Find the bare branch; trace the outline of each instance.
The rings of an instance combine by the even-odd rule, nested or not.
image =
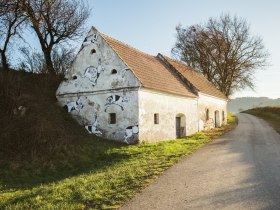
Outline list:
[[[245,87],[254,87],[254,80],[253,76],[256,70],[264,68],[268,65],[267,60],[269,56],[265,49],[262,38],[250,35],[249,31],[249,27],[246,20],[236,17],[237,16],[232,17],[228,15],[222,15],[217,19],[211,17],[205,25],[196,25],[185,28],[181,26],[176,26],[177,36],[177,40],[172,51],[173,56],[181,61],[203,73],[210,82],[211,82],[227,96],[231,95],[235,91]]]
[[[2,0],[0,4],[0,46],[1,62],[4,67],[7,68],[9,67],[7,55],[8,50],[10,50],[12,42],[13,41],[15,37],[22,38],[21,35],[22,29],[26,20],[26,16],[22,13],[20,6],[20,1],[18,0]]]
[[[85,0],[78,0],[80,1],[73,0],[28,0],[23,4],[23,8],[27,15],[29,19],[30,25],[34,30],[39,40],[44,56],[46,64],[48,70],[52,75],[56,74],[52,59],[52,52],[55,46],[64,42],[78,38],[85,32],[83,27],[88,18],[90,14],[90,10]]]

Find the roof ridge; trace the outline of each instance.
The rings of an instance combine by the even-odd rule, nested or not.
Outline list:
[[[135,76],[139,81],[141,84],[142,86],[143,84],[143,83],[140,78],[136,75],[133,69],[133,68],[130,67],[125,61],[122,57],[112,45],[110,45],[104,36],[109,38],[122,44],[126,45],[126,44],[121,42],[121,41],[115,39],[105,34],[98,31],[98,32],[102,37],[104,40],[111,48],[124,63],[127,67],[129,67],[131,71],[132,71]]]
[[[181,65],[184,65],[187,69],[195,72],[203,76],[203,74],[195,69],[191,67],[179,60],[177,60],[175,59],[162,54],[163,56]]]
[[[211,83],[202,73],[198,71],[193,68],[188,66],[182,62],[179,61],[174,59],[170,58],[167,56],[162,55],[164,59],[165,59],[179,72],[185,75],[183,76],[197,89],[201,92],[205,94],[206,94],[220,98],[227,98],[224,94]],[[203,78],[205,85],[208,85],[212,89],[210,92],[199,84],[198,85],[196,80],[195,82],[195,77],[201,78],[201,79]],[[188,77],[188,72],[190,72],[194,78]],[[219,92],[219,94],[213,93],[213,91],[215,92]],[[173,65],[175,65],[180,65],[177,67]],[[174,62],[174,64],[173,64],[169,62]],[[179,70],[180,68],[181,70],[181,71]],[[189,76],[191,76],[190,74]]]
[[[138,52],[139,53],[143,54],[147,56],[153,57],[157,57],[156,56],[146,53],[126,43],[110,36],[99,31],[99,32],[101,35],[102,36],[108,37],[109,38],[113,40],[114,41],[119,42],[119,43],[128,47]]]

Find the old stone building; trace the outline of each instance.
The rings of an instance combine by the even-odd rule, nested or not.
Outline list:
[[[226,110],[227,98],[211,84],[203,75],[179,62],[160,54],[156,56],[149,55],[99,32],[93,27],[85,39],[71,69],[67,72],[66,80],[61,83],[57,91],[57,98],[60,104],[89,132],[107,139],[125,142],[129,144],[145,141],[150,142],[184,137],[200,130],[215,127],[219,127],[222,123],[226,123]]]

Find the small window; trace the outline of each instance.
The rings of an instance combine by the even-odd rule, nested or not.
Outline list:
[[[109,113],[109,124],[116,124],[116,113]]]
[[[225,121],[225,113],[226,112],[222,111],[222,121]]]
[[[210,120],[209,119],[209,109],[206,109],[206,121]]]
[[[117,72],[116,68],[115,70],[114,68],[111,72],[111,74],[116,74]]]
[[[93,49],[91,50],[91,54],[93,54],[97,52],[95,51],[97,50]]]
[[[159,124],[159,115],[160,114],[156,113],[154,115],[154,124]]]

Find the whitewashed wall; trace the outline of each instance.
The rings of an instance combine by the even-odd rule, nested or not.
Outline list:
[[[197,99],[194,99],[153,90],[144,88],[141,88],[139,91],[138,102],[139,100],[139,140],[148,142],[165,140],[170,139],[176,139],[176,116],[179,114],[184,114],[186,119],[186,135],[189,135],[193,133],[198,131],[198,114]],[[155,112],[159,114],[159,124],[154,124],[154,116]]]
[[[220,126],[227,123],[227,101],[222,99],[221,99],[211,96],[205,94],[199,93],[199,98],[198,102],[199,108],[200,128],[200,130],[212,128],[216,127],[215,126],[215,111],[218,111],[219,113],[219,126]],[[209,109],[209,120],[206,121],[206,110]],[[224,110],[224,122],[222,114]]]
[[[199,124],[203,128],[210,123],[205,121],[205,109],[209,108],[210,118],[214,120],[214,112],[218,110],[222,120],[222,110],[224,110],[226,116],[226,101],[202,94],[199,94],[199,100],[153,90],[141,87],[141,83],[132,72],[118,56],[100,35],[96,29],[92,28],[85,39],[81,48],[71,68],[66,75],[66,80],[61,83],[57,91],[57,98],[60,104],[83,126],[90,132],[108,139],[130,143],[136,143],[138,140],[151,142],[176,138],[176,116],[181,114],[185,116],[185,134],[189,135],[199,130]],[[109,113],[116,113],[117,124],[109,124]],[[159,124],[154,124],[154,114],[159,113]],[[115,74],[111,73],[113,69],[117,70]]]
[[[99,32],[92,28],[85,39],[81,48],[71,68],[67,73],[65,77],[69,80],[62,83],[57,91],[57,95],[68,93],[85,92],[89,92],[101,90],[106,90],[130,87],[138,87],[141,85],[137,78],[133,74],[119,57],[106,42],[100,35]],[[113,69],[117,70],[117,74],[112,74]],[[91,53],[94,49],[95,53]]]
[[[94,28],[92,28],[84,41],[82,46],[75,60],[71,69],[67,72],[66,77],[67,80],[61,83],[56,93],[59,103],[78,120],[81,125],[86,126],[86,129],[93,133],[112,140],[123,141],[126,139],[128,143],[133,143],[138,140],[138,100],[137,93],[140,83],[134,75]],[[109,124],[108,113],[116,113],[117,120],[116,124]],[[116,69],[116,73],[112,74],[112,69]]]

